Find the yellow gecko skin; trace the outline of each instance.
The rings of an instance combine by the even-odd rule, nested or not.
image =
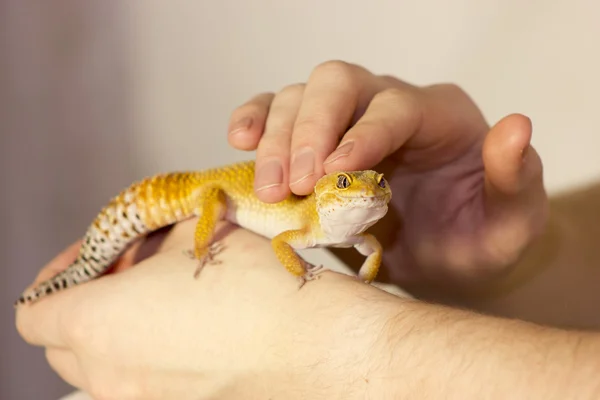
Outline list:
[[[376,238],[365,231],[385,215],[392,193],[382,174],[372,171],[336,172],[324,176],[316,183],[314,192],[307,196],[291,195],[279,203],[266,203],[259,200],[254,193],[254,161],[247,161],[202,171],[176,172],[153,176],[133,184],[111,200],[101,211],[86,231],[78,256],[66,270],[22,293],[15,306],[33,303],[46,296],[101,276],[133,242],[153,231],[195,216],[199,217],[194,234],[194,249],[188,253],[201,262],[193,276],[198,276],[201,268],[208,262],[212,262],[217,251],[212,239],[217,221],[224,219],[270,239],[275,253],[282,265],[303,283],[314,278],[319,268],[306,263],[294,250],[317,247],[355,247],[366,259],[357,276],[363,281],[370,284],[375,278],[382,260],[382,248]]]

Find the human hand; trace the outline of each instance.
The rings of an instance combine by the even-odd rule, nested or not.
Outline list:
[[[573,394],[574,380],[582,398],[598,391],[594,379],[600,347],[599,335],[586,331],[565,331],[397,297],[351,278],[327,271],[298,291],[296,280],[278,263],[267,240],[242,229],[234,230],[223,241],[226,250],[218,255],[221,264],[205,266],[199,279],[192,278],[196,263],[182,254],[192,240],[195,220],[178,224],[168,235],[159,234],[131,248],[117,264],[117,272],[46,297],[36,303],[17,308],[17,328],[27,342],[45,347],[49,363],[62,378],[99,400],[211,399],[324,398],[410,398],[416,395],[465,397],[500,396],[517,386],[519,398],[543,397],[547,392]],[[38,281],[66,267],[76,254],[78,242],[43,269]],[[566,368],[535,368],[542,363]],[[523,381],[523,371],[537,372]]]
[[[67,382],[89,393],[96,399],[131,399],[266,398],[281,395],[286,398],[300,396],[308,390],[324,390],[319,382],[326,385],[337,379],[329,374],[349,373],[356,365],[341,369],[327,364],[344,360],[335,357],[337,346],[330,342],[360,328],[362,321],[340,320],[346,308],[358,309],[352,302],[363,303],[354,295],[358,290],[377,290],[339,274],[324,272],[318,280],[298,291],[296,281],[278,262],[268,241],[242,229],[234,229],[222,240],[226,247],[217,257],[222,264],[206,266],[197,280],[192,277],[196,264],[181,252],[193,243],[194,219],[176,225],[168,234],[160,233],[133,246],[118,262],[114,273],[55,294],[29,306],[17,309],[17,328],[27,342],[45,347],[48,363]],[[75,243],[42,270],[36,281],[40,281],[67,267],[76,255],[79,243]],[[347,347],[360,349],[360,341],[354,339],[352,346],[339,346],[339,357],[356,357]],[[352,286],[349,291],[335,289],[339,282]],[[230,225],[222,224],[218,228],[219,237]],[[315,384],[296,387],[307,380]],[[364,310],[371,313],[366,304]]]
[[[292,192],[301,195],[311,193],[315,183],[323,174],[339,170],[375,169],[385,173],[393,191],[390,213],[372,229],[385,246],[384,263],[391,279],[407,287],[425,282],[475,284],[510,270],[528,245],[541,233],[547,218],[547,199],[542,178],[542,163],[536,151],[530,144],[532,129],[529,119],[521,115],[509,115],[490,129],[478,108],[459,87],[448,84],[417,87],[392,77],[375,75],[359,66],[336,61],[325,63],[314,69],[306,84],[291,85],[276,94],[261,94],[236,109],[232,114],[228,139],[233,147],[244,150],[256,150],[256,193],[263,201],[277,202]]]

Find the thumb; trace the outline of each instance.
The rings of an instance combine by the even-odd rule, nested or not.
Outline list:
[[[517,195],[536,183],[541,183],[542,173],[542,167],[541,160],[530,144],[532,133],[532,125],[530,119],[520,114],[512,114],[499,121],[490,131],[484,142],[483,149],[483,159],[486,177],[487,188],[492,194],[508,196]]]
[[[543,169],[541,159],[531,144],[532,126],[530,119],[520,114],[512,114],[499,121],[488,133],[483,146],[483,160],[485,172],[485,209],[488,222],[485,240],[488,244],[487,249],[496,252],[495,256],[512,258],[519,255],[521,251],[541,230],[545,222],[547,210],[547,198],[543,182]]]

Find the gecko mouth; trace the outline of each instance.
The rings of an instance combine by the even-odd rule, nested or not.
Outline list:
[[[374,200],[383,200],[388,196],[384,195],[380,195],[366,196],[362,195],[354,196],[349,196],[337,195],[338,198],[348,200],[358,200],[363,199],[376,201]]]

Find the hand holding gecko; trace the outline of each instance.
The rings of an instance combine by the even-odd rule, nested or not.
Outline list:
[[[309,194],[317,180],[326,173],[338,170],[377,169],[387,176],[394,194],[388,216],[375,227],[381,238],[390,237],[385,246],[384,262],[392,279],[404,285],[451,281],[455,283],[471,285],[508,270],[543,228],[547,217],[547,196],[543,185],[541,160],[531,145],[532,126],[528,118],[517,114],[505,117],[490,129],[480,111],[470,98],[457,86],[446,84],[418,87],[389,76],[378,76],[357,65],[334,61],[316,66],[306,83],[288,86],[276,94],[266,93],[254,97],[233,112],[230,125],[229,142],[234,148],[257,151],[255,189],[260,199],[269,202],[280,201],[290,193]],[[403,221],[394,221],[394,209]]]

